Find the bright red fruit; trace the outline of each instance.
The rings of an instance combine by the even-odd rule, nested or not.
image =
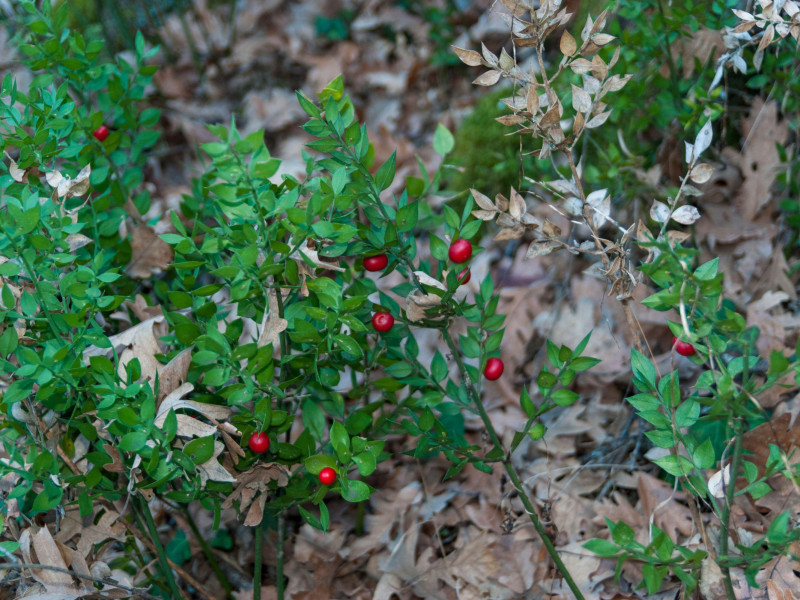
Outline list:
[[[372,323],[375,330],[379,332],[387,332],[391,330],[394,324],[394,317],[390,313],[381,311],[374,314],[372,318]]]
[[[493,357],[488,359],[486,366],[484,370],[484,376],[488,379],[493,381],[499,379],[502,374],[504,370],[504,364],[502,360],[498,358]]]
[[[687,342],[678,339],[673,336],[673,346],[675,350],[679,355],[687,357],[694,355],[696,351],[693,345]]]
[[[450,260],[456,263],[462,263],[468,261],[472,255],[472,245],[467,239],[459,239],[454,242],[451,245],[448,253]]]
[[[468,267],[464,269],[457,275],[458,279],[459,285],[465,285],[470,281],[471,277],[471,273]]]
[[[266,452],[271,444],[268,436],[265,432],[256,432],[251,435],[248,445],[253,452],[260,454]]]
[[[109,136],[110,130],[104,125],[102,125],[93,132],[93,136],[98,140],[102,142]]]
[[[384,269],[388,264],[388,259],[387,254],[383,253],[377,255],[364,258],[364,266],[367,271],[376,272]]]
[[[329,467],[325,467],[320,471],[318,476],[319,480],[323,485],[330,486],[335,482],[336,478],[336,472],[333,468]]]

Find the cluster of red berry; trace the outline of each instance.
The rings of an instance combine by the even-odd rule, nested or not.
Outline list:
[[[467,262],[471,258],[473,251],[472,243],[465,239],[459,239],[451,244],[448,253],[449,258],[453,263],[460,264]],[[372,317],[372,325],[376,332],[383,333],[389,332],[395,324],[395,319],[391,313],[384,311],[377,311]],[[388,266],[389,260],[386,252],[364,258],[363,262],[365,270],[372,272],[382,271]],[[487,360],[483,373],[486,378],[493,381],[500,378],[504,370],[504,363],[500,358],[492,357]],[[267,434],[262,432],[257,432],[250,435],[249,446],[254,453],[261,454],[267,451],[270,443]],[[321,484],[328,486],[334,483],[337,475],[335,470],[330,467],[324,467],[317,476]],[[459,286],[470,282],[471,275],[469,268],[465,267],[458,275]],[[105,136],[109,135],[106,128]],[[100,138],[95,131],[95,137]]]
[[[471,258],[473,251],[472,243],[465,239],[458,239],[451,244],[448,254],[451,261],[458,264],[466,262]],[[372,316],[372,325],[377,332],[384,333],[389,331],[394,327],[395,319],[389,312],[379,311]],[[503,373],[504,365],[501,359],[492,357],[488,360],[484,369],[484,376],[490,380],[498,380]],[[388,258],[385,252],[377,255],[366,257],[363,262],[366,270],[371,272],[382,271],[388,264]],[[467,266],[458,275],[459,286],[470,282],[471,274]]]

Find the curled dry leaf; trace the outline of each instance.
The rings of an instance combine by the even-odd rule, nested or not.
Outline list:
[[[501,229],[492,240],[496,242],[517,239],[523,236],[525,232],[525,227],[521,225],[514,225],[514,226]]]
[[[127,273],[133,277],[145,279],[160,273],[172,263],[174,257],[172,248],[157,235],[148,225],[141,223],[134,228],[132,232],[131,246],[132,258],[126,269]]]
[[[509,209],[510,214],[516,221],[520,221],[527,208],[525,201],[521,195],[512,187]]]
[[[49,172],[45,174],[45,178],[48,184],[55,189],[59,198],[64,198],[79,197],[83,195],[88,191],[90,183],[89,179],[91,172],[91,165],[86,165],[73,180],[57,171]]]
[[[6,156],[9,160],[9,173],[14,181],[19,182],[23,182],[26,178],[26,174],[25,170],[19,168],[18,164],[14,160],[7,152],[4,152]]]
[[[414,274],[421,284],[437,288],[443,291],[447,291],[446,285],[422,271],[414,271]]]
[[[232,415],[232,409],[228,407],[182,399],[195,388],[191,383],[184,383],[165,398],[158,408],[157,415],[154,421],[155,426],[162,428],[170,410],[186,409],[196,412],[214,422],[226,420]],[[193,417],[182,414],[176,414],[178,424],[177,435],[181,437],[202,437],[215,434],[217,430],[217,426],[207,424]]]
[[[279,334],[288,328],[288,321],[280,316],[280,311],[276,291],[272,288],[268,288],[267,293],[269,304],[268,312],[266,310],[262,320],[260,333],[257,344],[259,348],[272,343],[276,348],[279,344],[280,340]]]
[[[407,298],[406,315],[409,321],[413,322],[417,322],[430,317],[424,312],[428,309],[441,304],[442,298],[434,294],[422,294],[418,291],[413,291]]]
[[[214,446],[213,456],[206,461],[196,466],[201,479],[201,487],[205,488],[206,485],[209,480],[220,482],[235,482],[236,478],[226,469],[219,463],[219,457],[226,446],[221,442],[215,439]]]
[[[528,259],[533,257],[549,255],[554,250],[560,249],[563,245],[559,242],[554,240],[536,240],[529,245],[525,258]]]

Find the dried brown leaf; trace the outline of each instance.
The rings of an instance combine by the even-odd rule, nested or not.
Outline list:
[[[492,70],[484,73],[477,78],[472,82],[475,85],[487,86],[491,86],[495,84],[499,81],[501,75],[500,71]]]
[[[574,55],[577,50],[577,44],[574,38],[566,28],[561,36],[560,43],[560,51],[566,56],[570,57]]]
[[[525,231],[524,226],[520,225],[516,225],[509,228],[504,228],[499,231],[494,238],[493,241],[497,242],[518,239],[524,235]]]

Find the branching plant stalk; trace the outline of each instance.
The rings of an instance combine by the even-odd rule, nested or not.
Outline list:
[[[161,543],[158,532],[147,502],[142,496],[137,494],[135,497],[135,502],[143,519],[147,527],[148,533],[155,548],[163,578],[169,585],[173,598],[179,599],[183,598],[168,562],[165,549]]]
[[[721,533],[719,557],[725,589],[728,600],[735,600],[736,596],[734,590],[729,567],[727,563],[728,556],[731,509],[735,495],[736,480],[742,459],[744,422],[739,418],[735,420],[734,431],[735,439],[734,450],[730,467],[730,480],[725,489],[726,495],[721,517]]]
[[[447,329],[442,329],[442,333],[453,357],[456,361],[460,371],[467,385],[467,389],[477,409],[486,430],[494,447],[502,451],[504,455],[503,463],[510,480],[517,491],[525,509],[536,531],[560,574],[578,600],[585,600],[584,596],[561,559],[553,543],[548,536],[538,517],[536,510],[510,460],[510,456],[506,453],[481,400],[475,390],[475,386],[468,374],[466,367],[452,337]]]
[[[220,567],[210,547],[199,530],[189,510],[185,505],[181,505],[181,509],[185,518],[191,529],[205,557],[215,574],[220,584],[224,589],[227,600],[234,600],[233,593],[233,589],[227,577]]]

